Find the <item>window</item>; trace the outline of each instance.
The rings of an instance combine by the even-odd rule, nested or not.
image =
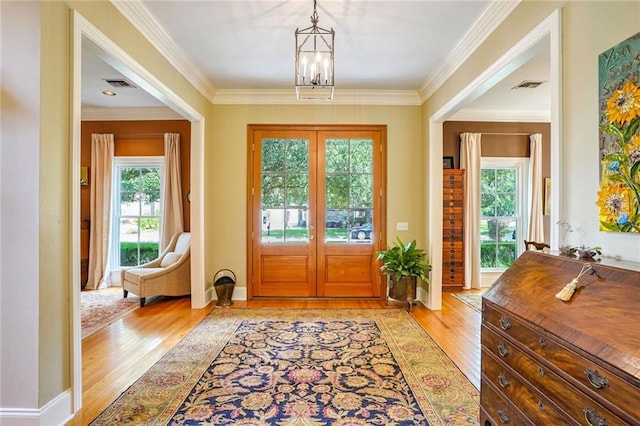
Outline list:
[[[507,269],[522,251],[520,243],[524,239],[526,224],[526,198],[527,178],[526,174],[528,159],[524,158],[503,158],[481,158],[481,206],[480,233],[481,269],[485,271]]]
[[[116,157],[114,161],[113,208],[112,240],[111,261],[113,269],[130,266],[136,266],[154,259],[159,255],[161,208],[162,157]]]

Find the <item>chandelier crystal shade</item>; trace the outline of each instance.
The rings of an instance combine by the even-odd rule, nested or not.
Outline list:
[[[296,43],[295,82],[297,99],[332,99],[334,91],[334,39],[335,33],[333,29],[327,30],[317,26],[319,20],[316,8],[316,1],[314,0],[314,8],[311,17],[311,26],[302,30],[296,29],[295,33]]]

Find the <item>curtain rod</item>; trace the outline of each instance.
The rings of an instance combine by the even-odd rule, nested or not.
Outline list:
[[[509,136],[528,136],[536,133],[516,132],[479,132],[483,135],[495,135],[502,136],[500,135]]]
[[[121,137],[149,137],[160,136],[164,136],[165,133],[171,133],[169,132],[127,132],[123,133],[114,133],[114,138]]]

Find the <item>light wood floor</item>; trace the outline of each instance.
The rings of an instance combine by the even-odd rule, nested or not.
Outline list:
[[[83,369],[83,409],[66,425],[70,426],[87,425],[136,380],[198,324],[215,306],[197,310],[190,309],[190,298],[161,298],[148,298],[145,308],[135,310],[109,326],[84,339],[82,343]],[[447,354],[477,388],[480,383],[480,325],[481,315],[448,293],[443,293],[442,311],[432,311],[419,304],[414,309],[412,315]],[[251,307],[326,308],[381,308],[386,306],[378,301],[356,300],[260,300],[250,302],[234,301],[234,308]],[[406,306],[399,302],[391,301],[387,307]]]

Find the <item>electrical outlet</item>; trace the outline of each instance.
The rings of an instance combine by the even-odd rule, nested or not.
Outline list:
[[[405,231],[409,230],[409,227],[408,222],[397,222],[397,226],[396,229],[400,231]]]

